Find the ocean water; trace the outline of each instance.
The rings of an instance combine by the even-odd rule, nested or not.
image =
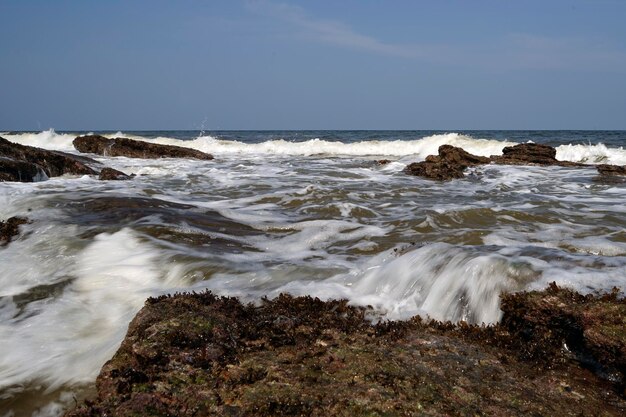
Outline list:
[[[0,219],[26,214],[33,222],[22,227],[23,234],[0,252],[0,415],[58,415],[92,390],[99,368],[114,354],[125,334],[128,324],[150,295],[206,289],[252,302],[284,292],[328,298],[347,298],[352,304],[373,306],[372,320],[403,319],[419,314],[442,320],[494,323],[500,319],[499,296],[502,292],[542,288],[553,281],[585,293],[626,286],[626,183],[600,179],[593,167],[579,168],[486,165],[470,169],[465,179],[440,183],[403,174],[406,164],[424,159],[444,143],[459,146],[472,153],[485,156],[501,154],[502,147],[529,141],[556,146],[558,160],[626,165],[626,131],[319,131],[227,132],[163,131],[155,132],[102,132],[98,133],[194,148],[214,154],[215,161],[94,157],[104,165],[138,176],[131,181],[102,182],[90,177],[65,176],[34,183],[0,183]],[[17,143],[73,153],[72,139],[83,132],[2,132],[0,136]]]

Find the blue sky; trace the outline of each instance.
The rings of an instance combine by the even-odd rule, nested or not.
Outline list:
[[[70,1],[0,0],[0,130],[31,130],[54,128],[58,130],[238,129],[626,129],[626,0],[461,1],[238,1],[232,0]]]

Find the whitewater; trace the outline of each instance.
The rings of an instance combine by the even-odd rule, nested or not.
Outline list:
[[[98,134],[193,148],[216,156],[213,161],[164,158],[155,160],[94,156],[99,163],[136,176],[132,181],[100,181],[94,177],[63,176],[33,183],[0,183],[0,221],[13,216],[27,216],[32,222],[23,226],[21,235],[0,251],[0,415],[58,415],[90,392],[102,364],[112,357],[124,337],[128,324],[148,297],[167,293],[207,290],[253,302],[285,292],[328,299],[345,298],[355,305],[372,306],[371,320],[405,319],[417,314],[443,320],[494,323],[500,319],[499,297],[503,292],[542,289],[552,282],[586,293],[626,287],[626,183],[602,180],[592,168],[485,165],[469,169],[465,179],[437,182],[406,175],[403,168],[436,153],[439,146],[448,143],[480,156],[500,155],[504,147],[526,142],[546,143],[556,147],[558,160],[596,164],[626,165],[626,132],[323,132],[110,132]],[[14,143],[77,154],[71,141],[82,132],[3,132],[0,136]]]

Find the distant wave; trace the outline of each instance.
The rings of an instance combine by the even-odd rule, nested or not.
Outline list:
[[[316,139],[300,142],[294,142],[282,139],[272,140],[259,143],[248,143],[211,136],[203,136],[190,140],[184,140],[168,137],[147,138],[131,134],[117,133],[104,135],[110,137],[125,137],[137,140],[191,148],[217,155],[232,155],[301,156],[364,156],[400,157],[411,156],[418,160],[424,159],[427,155],[437,154],[438,147],[445,144],[461,147],[471,153],[483,156],[500,155],[504,147],[515,145],[515,142],[476,138],[458,133],[437,134],[412,140],[371,140],[349,143]],[[604,163],[622,165],[626,164],[626,151],[622,148],[610,148],[600,143],[587,145],[577,144],[562,145],[557,148],[557,159],[567,161],[595,164]],[[73,152],[74,148],[72,144],[75,134],[57,133],[53,129],[36,133],[5,134],[4,138],[17,143],[48,149]]]

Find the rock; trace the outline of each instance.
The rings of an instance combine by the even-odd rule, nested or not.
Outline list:
[[[597,169],[600,175],[607,176],[622,176],[626,175],[626,166],[610,165],[603,164],[601,165],[596,165],[596,169]]]
[[[500,326],[506,329],[514,343],[513,347],[522,357],[537,360],[563,360],[563,347],[574,354],[582,365],[617,381],[622,391],[626,386],[626,299],[618,297],[617,288],[611,293],[600,296],[589,295],[585,296],[570,290],[559,288],[554,283],[544,291],[536,291],[505,295],[502,300],[503,317]]]
[[[40,166],[36,164],[20,160],[16,160],[4,157],[0,157],[0,181],[25,182],[29,182],[42,181],[48,179],[48,177]]]
[[[13,237],[19,234],[19,226],[30,222],[27,218],[19,217],[12,217],[5,221],[0,221],[0,246],[6,245],[11,241]]]
[[[464,177],[464,171],[467,167],[490,163],[490,158],[478,156],[469,153],[461,148],[448,145],[441,145],[438,150],[438,156],[429,155],[425,161],[409,164],[405,169],[406,173],[431,179],[442,180],[446,180]]]
[[[545,165],[556,165],[560,163],[556,159],[556,149],[550,146],[546,145],[531,143],[524,143],[513,146],[503,148],[502,152],[503,156],[492,156],[491,160],[496,163],[500,164],[515,165],[526,165],[530,164]]]
[[[54,151],[50,151],[28,146],[13,143],[5,139],[0,137],[0,181],[8,181],[31,182],[45,179],[66,174],[82,175],[89,174],[97,173],[83,162],[64,153]]]
[[[362,415],[511,415],[623,415],[626,400],[620,396],[620,383],[600,378],[572,354],[578,345],[594,346],[584,351],[608,366],[617,367],[620,363],[617,354],[623,346],[625,302],[615,294],[601,297],[583,296],[553,287],[548,291],[504,297],[504,324],[486,327],[424,321],[417,317],[409,321],[372,324],[366,318],[367,309],[348,306],[347,301],[331,301],[283,295],[258,305],[244,305],[234,298],[219,298],[209,292],[198,294],[180,294],[149,299],[129,326],[127,335],[114,357],[104,365],[97,380],[98,397],[69,412],[67,416],[117,415],[236,416],[310,415],[315,416]],[[572,352],[562,349],[565,339]],[[579,339],[582,331],[583,343],[568,344]],[[580,326],[581,332],[569,331]]]
[[[190,158],[204,160],[212,160],[213,156],[197,150],[176,146],[158,144],[142,141],[133,140],[125,138],[115,138],[111,139],[98,135],[78,136],[73,142],[75,148],[82,153],[91,153],[110,157],[121,156],[134,158],[153,159],[168,157],[175,158]]]
[[[101,171],[99,175],[99,180],[128,180],[132,179],[132,177],[120,171],[114,169],[112,168],[106,167],[101,170]]]
[[[382,160],[377,160],[374,162],[378,165],[386,165],[392,162],[391,160],[387,159],[380,159]]]

